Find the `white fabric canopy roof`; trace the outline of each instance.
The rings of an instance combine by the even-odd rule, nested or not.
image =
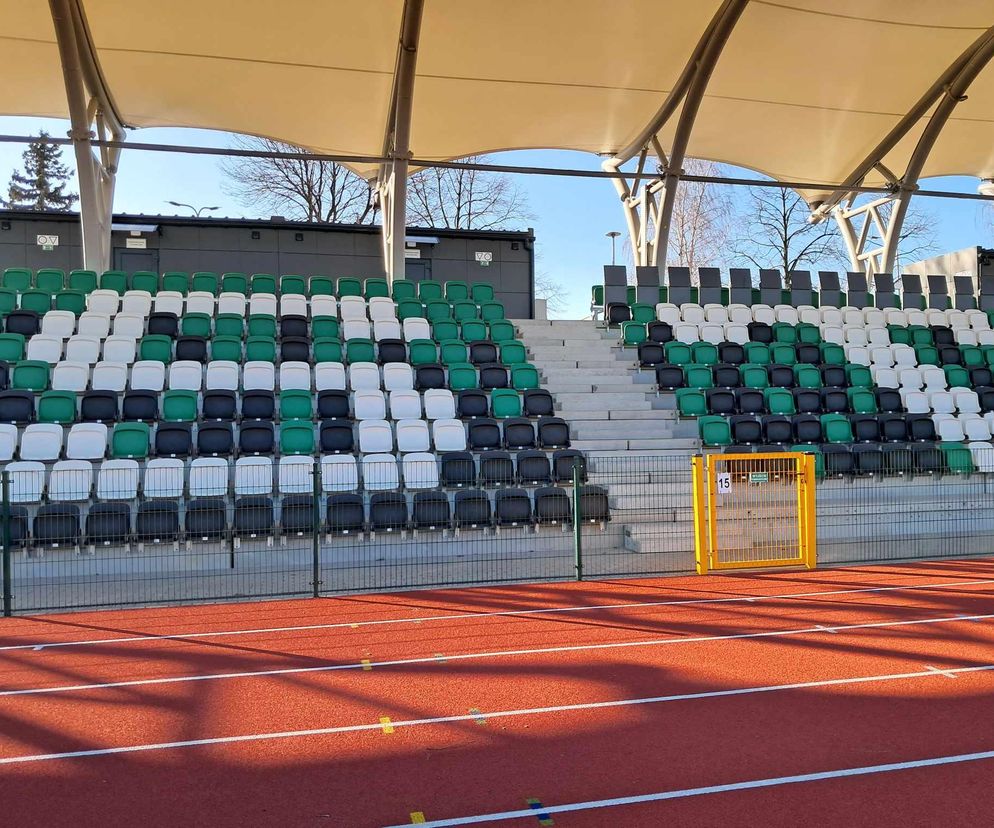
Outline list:
[[[377,156],[383,153],[404,0],[168,0],[80,0],[106,85],[124,122],[134,126],[187,126],[269,136],[319,152]],[[410,148],[414,158],[443,160],[491,150],[545,147],[613,154],[646,128],[720,5],[720,0],[500,0],[425,0],[418,54]],[[750,0],[715,67],[691,136],[688,155],[748,167],[785,181],[841,182],[955,59],[994,23],[994,2],[986,0]],[[0,0],[0,39],[6,56],[0,103],[2,114],[67,117],[65,90],[49,5],[39,0]],[[955,173],[994,178],[994,65],[980,74],[944,129],[922,172],[926,176]],[[913,128],[883,162],[901,173],[921,130]],[[885,182],[876,171],[864,179],[869,186]],[[664,147],[672,134],[669,124],[659,133]]]

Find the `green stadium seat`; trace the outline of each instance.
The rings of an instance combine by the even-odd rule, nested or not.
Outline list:
[[[140,422],[125,422],[116,424],[113,430],[111,438],[111,456],[115,459],[144,459],[149,455],[150,435],[150,427],[148,423]]]
[[[732,441],[729,421],[725,417],[714,415],[699,417],[698,422],[700,438],[705,446],[724,446],[731,445]]]
[[[222,274],[220,290],[223,293],[228,292],[248,295],[249,282],[247,274],[238,272],[228,272]]]
[[[466,363],[468,359],[467,346],[462,340],[456,339],[440,341],[439,348],[440,360],[445,365],[453,365]]]
[[[434,364],[438,362],[438,353],[435,341],[426,339],[416,339],[409,342],[409,360],[412,365],[417,366],[421,365]]]
[[[86,303],[86,294],[78,290],[62,290],[55,294],[54,299],[54,309],[64,311],[68,311],[73,313],[78,317],[85,311]]]
[[[417,283],[406,279],[396,279],[393,283],[391,294],[395,302],[415,299],[417,295]]]
[[[69,273],[68,286],[69,290],[81,291],[85,294],[93,291],[97,289],[98,279],[96,272],[89,270],[74,270]]]
[[[501,419],[512,417],[520,417],[522,414],[522,407],[521,398],[518,392],[512,389],[492,389],[490,396],[490,401],[491,413],[493,417]]]
[[[820,389],[822,386],[822,379],[819,369],[815,366],[808,364],[796,364],[794,367],[795,382],[797,387],[808,389]]]
[[[252,294],[270,294],[275,295],[277,292],[277,281],[275,276],[271,274],[258,273],[251,275],[250,286],[250,290]]]
[[[65,288],[65,274],[63,270],[51,268],[45,268],[37,271],[35,275],[35,287],[51,294],[55,294]]]
[[[157,273],[146,271],[138,271],[132,274],[130,282],[130,290],[146,291],[152,295],[156,295],[159,289],[159,277]]]
[[[238,363],[242,363],[242,340],[240,336],[222,335],[217,335],[211,340],[210,347],[210,354],[211,360],[218,360],[233,361]]]
[[[345,348],[346,361],[349,363],[360,362],[375,362],[375,347],[372,339],[362,338],[355,338],[346,341]]]
[[[951,474],[962,474],[966,475],[974,473],[976,469],[971,452],[965,444],[954,442],[940,442],[938,446],[944,458],[946,467]]]
[[[501,343],[514,340],[516,336],[513,324],[504,320],[497,320],[489,323],[489,336],[490,340],[497,343]]]
[[[24,358],[26,340],[24,335],[15,333],[5,333],[0,335],[0,362],[17,362]]]
[[[305,420],[310,421],[313,415],[313,396],[309,390],[297,389],[287,389],[280,391],[279,397],[280,417],[282,421],[295,420]]]
[[[685,365],[693,362],[691,346],[687,344],[675,341],[671,341],[664,344],[664,353],[666,362],[677,365]]]
[[[275,364],[276,360],[277,348],[275,339],[267,336],[254,336],[250,335],[246,340],[245,347],[245,357],[246,361],[256,361],[271,362]]]
[[[872,388],[873,384],[871,371],[867,366],[852,364],[846,364],[845,369],[847,380],[850,386],[856,388]]]
[[[820,418],[824,441],[828,443],[851,443],[853,440],[851,425],[847,417],[840,414],[823,414]]]
[[[710,366],[691,363],[687,365],[683,366],[685,385],[690,388],[701,389],[708,389],[713,388],[713,375]]]
[[[969,373],[966,368],[956,365],[946,365],[942,367],[946,377],[947,383],[950,388],[960,387],[971,388]]]
[[[163,420],[169,422],[196,422],[198,415],[198,395],[195,391],[180,389],[169,389],[163,394],[162,403]]]
[[[939,356],[938,351],[933,345],[923,345],[917,344],[913,346],[919,366],[924,365],[939,365]]]
[[[445,319],[431,323],[430,326],[432,333],[432,338],[437,342],[441,342],[444,340],[459,339],[460,325],[450,319]]]
[[[452,319],[452,309],[448,302],[441,300],[428,301],[425,306],[426,312],[426,318],[431,321]]]
[[[122,271],[106,271],[100,275],[99,283],[100,289],[107,290],[112,290],[122,295],[128,290],[128,281],[126,273]]]
[[[313,455],[315,450],[314,427],[310,422],[293,421],[280,424],[280,450],[283,455]]]
[[[806,344],[817,344],[821,342],[821,336],[818,326],[808,323],[799,323],[796,327],[797,338],[799,343]]]
[[[696,388],[682,388],[676,389],[675,393],[678,413],[682,417],[699,417],[706,416],[708,412],[705,392]]]
[[[525,363],[526,364],[516,364],[511,367],[511,384],[513,388],[519,391],[534,390],[540,388],[540,384],[538,371],[533,365]]]
[[[418,296],[421,301],[426,304],[431,301],[441,300],[443,297],[443,290],[442,285],[438,282],[427,280],[423,280],[418,283]]]
[[[985,359],[983,353],[978,346],[960,345],[960,349],[962,357],[962,365],[967,368],[980,367],[985,366]]]
[[[705,365],[714,365],[718,363],[718,353],[717,346],[707,342],[696,342],[691,344],[691,358],[693,363]]]
[[[464,281],[458,280],[453,280],[445,282],[445,297],[449,302],[454,303],[468,300],[470,296],[468,284]]]
[[[31,287],[32,281],[32,274],[31,270],[24,268],[8,268],[4,270],[0,286],[19,292],[27,290]]]
[[[77,418],[77,399],[75,393],[70,391],[54,391],[50,390],[43,393],[39,396],[37,413],[38,421],[42,423],[65,424],[75,423]]]
[[[906,327],[895,325],[886,325],[888,331],[890,340],[892,344],[901,344],[912,345],[912,333],[910,329]]]
[[[398,319],[401,321],[408,318],[424,318],[426,314],[425,308],[420,300],[410,299],[398,300],[397,313]]]
[[[463,301],[465,302],[457,302],[452,305],[452,318],[459,322],[469,319],[480,319],[480,309],[476,302]]]
[[[304,277],[297,275],[282,275],[280,279],[280,295],[307,295],[307,285]]]
[[[448,366],[448,387],[454,391],[473,389],[478,388],[478,375],[475,367],[468,364]]]
[[[934,344],[933,337],[931,330],[924,326],[908,326],[908,330],[911,336],[911,346],[926,345],[930,346]]]
[[[313,339],[313,354],[315,363],[330,362],[343,363],[343,349],[341,341],[336,337],[317,337]]]
[[[160,361],[167,364],[172,361],[173,343],[172,337],[160,334],[146,334],[139,342],[138,360]]]
[[[357,278],[348,277],[338,278],[337,289],[337,294],[339,298],[349,296],[363,296],[362,286],[362,282]]]
[[[777,322],[772,325],[774,342],[795,344],[798,340],[796,326],[781,322]]]
[[[308,289],[310,297],[319,296],[334,296],[334,280],[329,277],[316,275],[311,277],[308,283]]]
[[[389,297],[390,293],[388,282],[384,279],[380,278],[366,278],[364,285],[364,295],[367,300],[376,297]]]
[[[485,282],[479,282],[471,285],[471,298],[479,304],[493,301],[495,295],[493,285]]]
[[[871,389],[867,387],[851,387],[847,389],[847,395],[849,399],[850,408],[854,414],[876,414],[878,411],[875,395]]]
[[[654,305],[644,303],[635,303],[631,305],[632,321],[640,322],[646,324],[656,320],[656,314]]]
[[[247,328],[248,336],[266,336],[275,339],[277,335],[277,324],[275,316],[267,314],[253,314],[248,317],[248,326]]]
[[[832,343],[821,343],[819,346],[824,364],[835,365],[842,365],[846,364],[845,352],[843,346]]]
[[[459,338],[466,342],[473,342],[488,339],[487,324],[479,320],[468,320],[463,322],[459,326],[459,335],[454,338]]]
[[[503,342],[499,345],[500,361],[502,364],[510,366],[518,364],[524,364],[527,360],[527,355],[525,347],[521,342],[515,340]]]
[[[0,288],[0,316],[5,316],[15,309],[17,305],[17,291],[7,288]]]
[[[793,396],[789,390],[784,388],[768,388],[764,390],[764,395],[767,408],[770,414],[783,415],[792,415],[796,413],[795,401]]]
[[[753,364],[743,364],[740,368],[740,376],[743,387],[757,389],[765,389],[769,387],[769,378],[765,366]]]
[[[767,365],[771,363],[770,347],[765,343],[757,342],[747,342],[743,346],[745,362],[755,365]]]
[[[327,337],[338,338],[340,333],[340,325],[339,321],[336,317],[326,316],[319,316],[313,318],[311,322],[311,335],[314,339]]]
[[[48,390],[50,383],[50,377],[51,367],[49,363],[35,360],[27,360],[14,363],[11,378],[10,387],[15,390],[29,390],[38,393]]]
[[[627,321],[622,323],[621,329],[623,345],[627,347],[635,347],[647,340],[647,329],[644,323],[632,321]]]
[[[185,296],[190,292],[191,286],[191,279],[189,274],[185,272],[173,271],[163,273],[162,280],[162,291],[177,292]]]
[[[503,320],[505,317],[505,312],[503,304],[499,302],[488,302],[480,304],[480,317],[485,321]]]
[[[794,345],[785,343],[775,342],[770,345],[769,351],[771,364],[792,366],[796,364],[796,353]]]
[[[595,307],[603,307],[604,303],[604,290],[603,285],[591,285],[591,305]],[[659,302],[664,302],[665,300],[661,298]]]
[[[212,334],[212,329],[211,318],[208,314],[202,313],[187,313],[181,317],[180,324],[181,334],[185,336],[197,336],[210,338]]]
[[[217,315],[214,320],[214,331],[217,336],[232,336],[240,339],[244,336],[245,330],[245,320],[242,315],[226,313]]]
[[[192,290],[195,292],[207,292],[217,296],[219,292],[219,279],[216,273],[210,272],[202,271],[193,273],[192,282]]]
[[[789,447],[789,451],[799,453],[812,454],[815,459],[815,474],[817,478],[824,478],[825,472],[824,457],[818,444],[797,444]]]
[[[22,292],[20,295],[19,307],[23,310],[33,311],[42,316],[52,308],[52,295],[45,291],[32,288]]]

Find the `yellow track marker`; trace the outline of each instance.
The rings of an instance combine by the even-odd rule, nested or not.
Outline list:
[[[484,726],[488,723],[482,712],[477,708],[470,708],[469,713],[474,716],[474,719],[478,725]]]
[[[362,670],[366,671],[370,671],[373,669],[371,661],[368,659],[362,659],[361,662],[362,666]]]
[[[424,813],[419,811],[414,811],[416,812],[411,812],[410,816],[412,824],[422,824],[426,822],[426,819]]]
[[[381,717],[379,719],[382,729],[385,734],[390,734],[394,733],[394,728],[389,717]]]
[[[553,826],[554,822],[551,816],[543,811],[541,802],[536,798],[527,798],[525,801],[529,808],[535,811],[540,825],[545,826]]]

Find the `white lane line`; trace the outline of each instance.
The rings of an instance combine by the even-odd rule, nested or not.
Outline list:
[[[759,789],[801,783],[853,777],[994,759],[994,750],[987,751],[825,771],[787,776],[752,780],[646,794],[557,805],[542,804],[542,813],[555,814],[630,805],[730,792]],[[422,828],[439,828],[534,817],[536,812],[531,808],[518,810],[426,821]],[[395,825],[388,828],[410,828],[403,825]]]
[[[49,642],[0,646],[0,652],[7,651],[89,646],[236,636],[275,633],[378,626],[420,622],[450,621],[512,616],[522,616],[670,606],[705,605],[763,601],[791,600],[855,594],[899,592],[994,584],[994,579],[909,585],[888,586],[757,596],[745,596],[592,605],[583,605],[471,613],[455,613],[442,615],[362,621],[260,628],[252,628],[223,631],[197,631],[169,634]]]
[[[949,678],[956,678],[955,672],[951,670],[947,669],[943,669],[932,665],[926,664],[925,668],[939,675]]]
[[[447,662],[480,659],[657,646],[732,640],[756,639],[816,633],[923,625],[994,618],[994,614],[972,616],[959,616],[886,622],[873,622],[826,627],[814,626],[782,630],[717,635],[571,645],[525,649],[478,652],[445,655]],[[367,659],[360,661],[307,667],[211,674],[203,674],[86,684],[13,689],[0,691],[0,697],[46,694],[140,686],[317,673],[360,669],[369,671],[373,668],[438,663],[440,653],[429,656],[373,662]]]
[[[617,700],[613,700],[486,712],[486,719],[528,716],[567,712],[585,711],[727,697],[805,689],[935,677],[939,674],[932,669],[912,672],[819,680],[786,684],[738,688]],[[262,733],[72,751],[47,754],[33,754],[0,758],[0,765],[87,757],[245,742],[263,741],[381,730],[384,723],[378,722],[302,730]],[[410,727],[480,720],[481,712],[389,722],[392,727]],[[994,664],[950,668],[949,673],[977,673],[994,671]]]
[[[832,628],[821,625],[816,625],[818,629],[825,632],[832,633],[834,634],[836,632]]]

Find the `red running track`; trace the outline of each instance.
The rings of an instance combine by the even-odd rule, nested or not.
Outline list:
[[[765,574],[495,587],[302,601],[140,610],[10,619],[0,623],[0,770],[5,824],[30,826],[177,825],[253,826],[538,825],[574,826],[747,825],[989,825],[994,796],[994,559]]]

